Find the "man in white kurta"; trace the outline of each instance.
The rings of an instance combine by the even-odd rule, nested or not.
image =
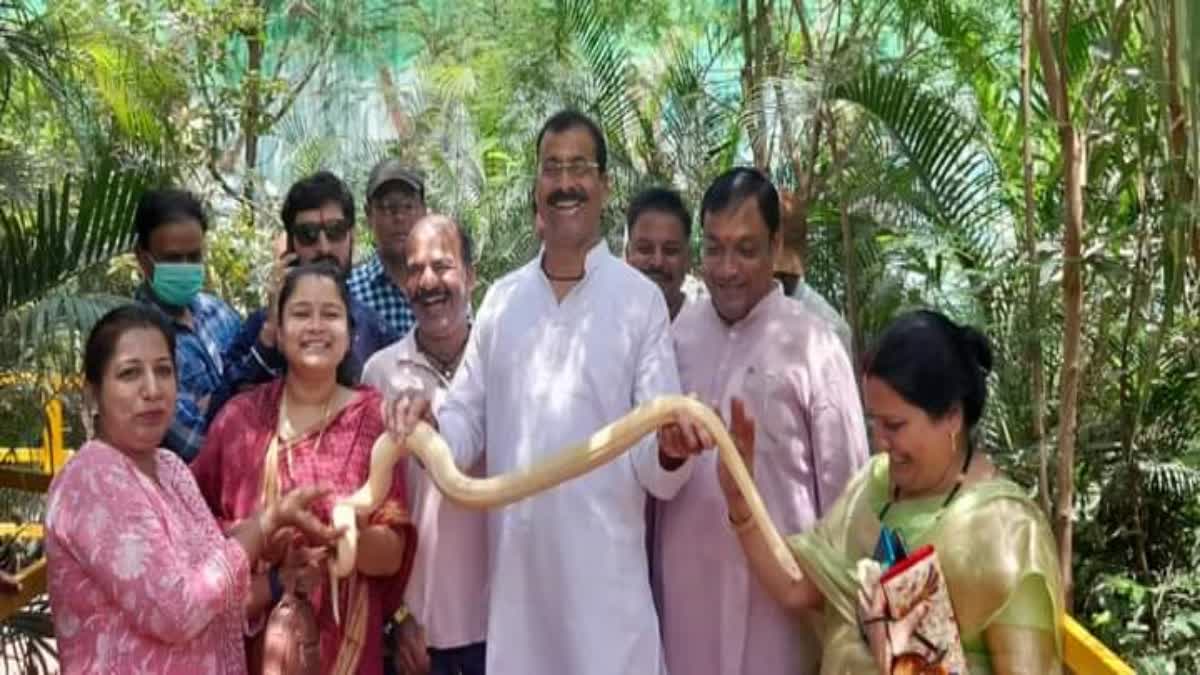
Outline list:
[[[584,280],[559,305],[536,260],[493,285],[480,309],[463,364],[436,419],[460,466],[471,466],[486,444],[489,475],[524,469],[563,448],[580,441],[641,403],[679,390],[664,301],[657,287],[610,254],[603,241],[588,255]],[[656,444],[645,441],[615,462],[544,493],[492,512],[489,523],[491,597],[488,627],[488,672],[494,675],[612,675],[662,672],[658,627],[651,596],[643,541],[645,494],[670,500],[689,475],[689,465],[672,472],[661,468]]]
[[[841,344],[828,322],[787,297],[772,276],[770,248],[777,245],[778,216],[756,206],[759,197],[768,203],[778,198],[764,175],[741,168],[715,181],[701,209],[705,251],[701,266],[711,297],[685,307],[672,326],[682,386],[729,414],[731,398],[741,398],[757,424],[754,478],[774,525],[785,535],[808,530],[834,501],[867,455],[865,429],[853,370]],[[656,586],[660,587],[665,656],[671,675],[814,675],[820,651],[814,632],[780,608],[753,575],[728,520],[726,504],[717,479],[715,452],[697,458],[693,476],[674,500],[658,505]]]
[[[574,112],[553,116],[539,136],[538,214],[542,216],[544,249],[535,260],[492,284],[478,312],[462,363],[435,420],[461,468],[473,465],[486,446],[488,475],[524,470],[562,449],[582,441],[644,401],[679,391],[666,305],[657,286],[610,253],[599,232],[599,218],[607,191],[602,134],[592,121]],[[692,463],[662,454],[651,436],[609,464],[548,491],[490,513],[488,526],[490,581],[487,668],[488,675],[658,675],[664,673],[657,617],[653,606],[644,544],[646,495],[670,500],[688,478]]]

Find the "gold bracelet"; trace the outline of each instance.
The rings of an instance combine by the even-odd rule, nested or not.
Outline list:
[[[753,516],[753,511],[743,518],[735,521],[731,510],[728,515],[729,522],[735,534],[740,535],[755,528],[757,524]]]

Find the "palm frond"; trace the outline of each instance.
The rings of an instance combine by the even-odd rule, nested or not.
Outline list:
[[[40,297],[88,266],[106,261],[115,255],[128,250],[133,242],[132,213],[147,178],[143,170],[122,168],[105,159],[77,190],[70,177],[64,178],[61,187],[51,187],[39,191],[36,209],[29,209],[11,204],[0,207],[0,260],[4,260],[7,270],[0,278],[0,316]]]
[[[916,189],[903,197],[911,206],[922,211],[943,230],[955,238],[961,251],[963,266],[968,269],[980,268],[994,261],[1001,247],[994,220],[1001,211],[1003,191],[994,163],[978,142],[977,129],[966,122],[945,98],[925,91],[905,75],[886,73],[871,67],[850,81],[835,83],[831,89],[831,97],[859,105],[885,127],[894,145],[898,166],[912,173]]]
[[[616,31],[590,0],[570,0],[559,5],[566,33],[573,37],[579,53],[587,65],[591,81],[589,106],[597,115],[611,146],[618,150],[624,148],[627,130],[635,129],[638,123],[635,103],[628,94],[631,88],[628,77],[630,58]]]
[[[1188,466],[1176,461],[1166,462],[1148,462],[1139,462],[1139,467],[1142,473],[1145,486],[1151,491],[1166,496],[1185,499],[1200,493],[1200,468]]]
[[[27,3],[19,2],[2,2],[0,6],[0,116],[4,113],[8,103],[11,89],[17,79],[23,74],[31,75],[54,98],[60,100],[67,89],[67,81],[58,64],[65,52],[66,44],[61,26],[42,15],[32,13]]]
[[[0,325],[6,335],[12,338],[0,347],[0,368],[16,366],[32,367],[44,364],[55,367],[61,372],[74,372],[78,370],[78,356],[80,352],[80,336],[85,335],[99,318],[110,309],[129,302],[129,298],[108,294],[83,294],[64,289],[53,292],[32,303],[24,305],[0,318]]]

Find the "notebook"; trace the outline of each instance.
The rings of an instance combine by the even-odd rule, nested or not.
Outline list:
[[[927,545],[914,551],[887,570],[880,579],[891,615],[896,619],[901,619],[923,600],[930,599],[930,610],[920,622],[902,653],[894,654],[892,675],[968,675],[967,668],[954,611],[935,550]]]

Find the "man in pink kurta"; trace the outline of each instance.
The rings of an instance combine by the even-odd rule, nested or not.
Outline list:
[[[705,196],[701,211],[704,236],[702,271],[711,299],[686,306],[672,326],[682,389],[718,406],[727,417],[731,398],[742,398],[757,424],[754,478],[774,523],[783,532],[807,531],[838,496],[848,480],[867,459],[867,444],[858,391],[846,352],[828,324],[785,296],[772,275],[773,249],[779,245],[778,197],[772,184],[756,170],[737,169],[716,180]],[[675,500],[659,504],[657,546],[661,566],[655,582],[662,592],[663,636],[668,671],[687,675],[805,675],[817,672],[819,646],[807,623],[786,614],[755,579],[731,528],[716,472],[717,454],[706,453]]]

